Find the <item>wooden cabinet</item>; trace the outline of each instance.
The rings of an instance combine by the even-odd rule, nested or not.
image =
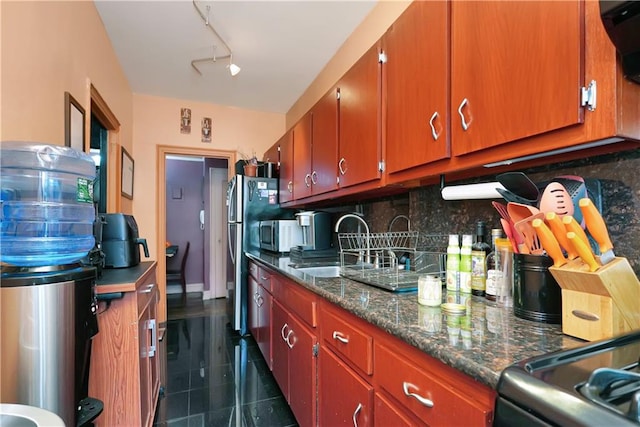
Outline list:
[[[316,315],[310,311],[315,311],[315,301],[311,301],[312,296],[303,291],[295,289],[297,285],[283,278],[274,279],[274,296],[272,304],[272,353],[273,363],[272,372],[291,408],[300,426],[316,426],[317,386],[317,337],[308,319],[315,319]]]
[[[249,265],[248,288],[249,292],[248,297],[248,329],[253,336],[265,360],[270,368],[272,367],[271,342],[271,319],[272,315],[271,276],[269,272],[261,268],[255,263],[250,261]]]
[[[333,88],[319,100],[311,110],[312,118],[312,171],[311,175],[312,187],[312,192],[314,195],[321,194],[337,189],[338,139],[338,93],[337,88]]]
[[[319,361],[319,381],[323,385],[319,390],[319,404],[318,425],[324,426],[355,425],[359,427],[373,425],[373,386],[361,379],[359,375],[354,372],[330,350],[323,346],[320,350]],[[395,422],[387,425],[396,425]]]
[[[263,161],[266,162],[275,163],[277,167],[279,167],[280,159],[280,155],[279,142],[277,142],[273,145],[266,151],[265,152],[263,156]]]
[[[348,187],[357,184],[380,179],[382,158],[381,149],[381,72],[380,49],[377,43],[365,53],[345,74],[340,80],[338,84],[340,96],[339,101],[339,159],[338,163],[339,183],[340,188]]]
[[[280,153],[279,187],[279,203],[285,203],[293,200],[294,172],[294,159],[293,155],[294,151],[293,138],[293,130],[288,130],[279,141]]]
[[[380,393],[375,393],[374,425],[382,426],[411,427],[418,425],[422,426],[424,423],[420,421],[417,421],[409,416],[404,410],[397,406]]]
[[[386,133],[385,137],[386,157],[386,171],[390,174],[449,157],[450,151],[448,125],[448,83],[449,79],[448,58],[448,14],[449,4],[445,1],[417,1],[412,3],[383,36],[383,45],[387,60],[383,67],[383,74],[386,87]]]
[[[520,1],[516,2],[451,2],[451,125],[453,154],[457,156],[581,123],[585,113],[580,106],[580,87],[584,85],[583,48],[584,44],[583,5],[580,1],[549,2]]]
[[[293,128],[293,198],[300,199],[310,196],[312,191],[312,180],[311,175],[312,171],[311,144],[311,130],[312,126],[311,113],[307,112],[302,118]]]
[[[152,425],[158,397],[160,381],[159,377],[157,307],[159,295],[156,279],[156,262],[146,262],[136,267],[114,271],[105,271],[96,288],[98,294],[107,293],[122,292],[122,298],[113,300],[109,305],[101,303],[98,317],[99,333],[93,338],[89,382],[89,394],[104,402],[104,411],[95,421],[96,426],[136,425],[147,426]],[[111,276],[115,277],[113,284],[105,284],[100,282],[109,281]]]

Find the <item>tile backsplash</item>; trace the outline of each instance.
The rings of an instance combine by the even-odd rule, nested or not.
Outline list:
[[[548,165],[532,169],[522,170],[534,182],[544,182],[561,175],[576,175],[586,178],[598,179],[601,183],[602,203],[602,214],[607,225],[616,255],[626,257],[629,261],[637,275],[640,275],[640,149],[618,153],[588,158],[582,160]],[[442,199],[438,185],[412,189],[409,193],[363,204],[363,210],[372,232],[387,232],[392,219],[397,215],[407,215],[410,219],[411,229],[424,234],[442,234],[457,233],[474,234],[476,221],[483,220],[487,225],[487,229],[500,227],[500,217],[491,204],[491,200],[446,201]],[[407,230],[407,221],[399,220],[394,223],[393,231]],[[495,180],[495,176],[491,175],[472,182],[487,182]],[[454,182],[450,185],[457,185],[471,182]]]

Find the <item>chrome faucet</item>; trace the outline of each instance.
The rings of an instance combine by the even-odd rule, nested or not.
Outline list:
[[[336,234],[339,231],[339,227],[342,221],[348,218],[353,218],[358,220],[364,225],[366,232],[366,258],[365,262],[369,264],[371,263],[370,246],[370,232],[369,227],[364,219],[360,216],[352,213],[348,213],[341,216],[337,221],[335,226],[335,230]]]
[[[398,219],[405,219],[407,223],[407,231],[411,231],[411,225],[409,217],[405,215],[396,215],[391,221],[388,227],[388,231],[391,232],[394,224]]]

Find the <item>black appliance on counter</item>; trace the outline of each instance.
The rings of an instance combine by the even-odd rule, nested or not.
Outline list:
[[[498,396],[495,411],[494,426],[640,426],[640,331],[631,333],[565,350],[551,353],[525,360],[509,367],[502,372],[497,386]]]
[[[640,1],[634,1],[600,0],[600,7],[602,20],[605,28],[621,57],[623,72],[626,78],[640,84]]]
[[[120,213],[101,214],[104,221],[102,231],[102,250],[105,256],[104,262],[105,268],[126,268],[138,265],[140,262],[140,254],[138,246],[141,245],[144,250],[145,257],[149,258],[149,253],[146,239],[139,238],[138,227],[136,222],[133,216]]]

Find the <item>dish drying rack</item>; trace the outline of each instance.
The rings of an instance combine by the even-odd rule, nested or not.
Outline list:
[[[444,235],[421,235],[416,231],[402,231],[398,232],[374,233],[339,233],[338,238],[340,249],[340,276],[394,292],[417,290],[419,276],[427,274],[438,275],[444,282],[446,263],[446,248],[448,236]]]

